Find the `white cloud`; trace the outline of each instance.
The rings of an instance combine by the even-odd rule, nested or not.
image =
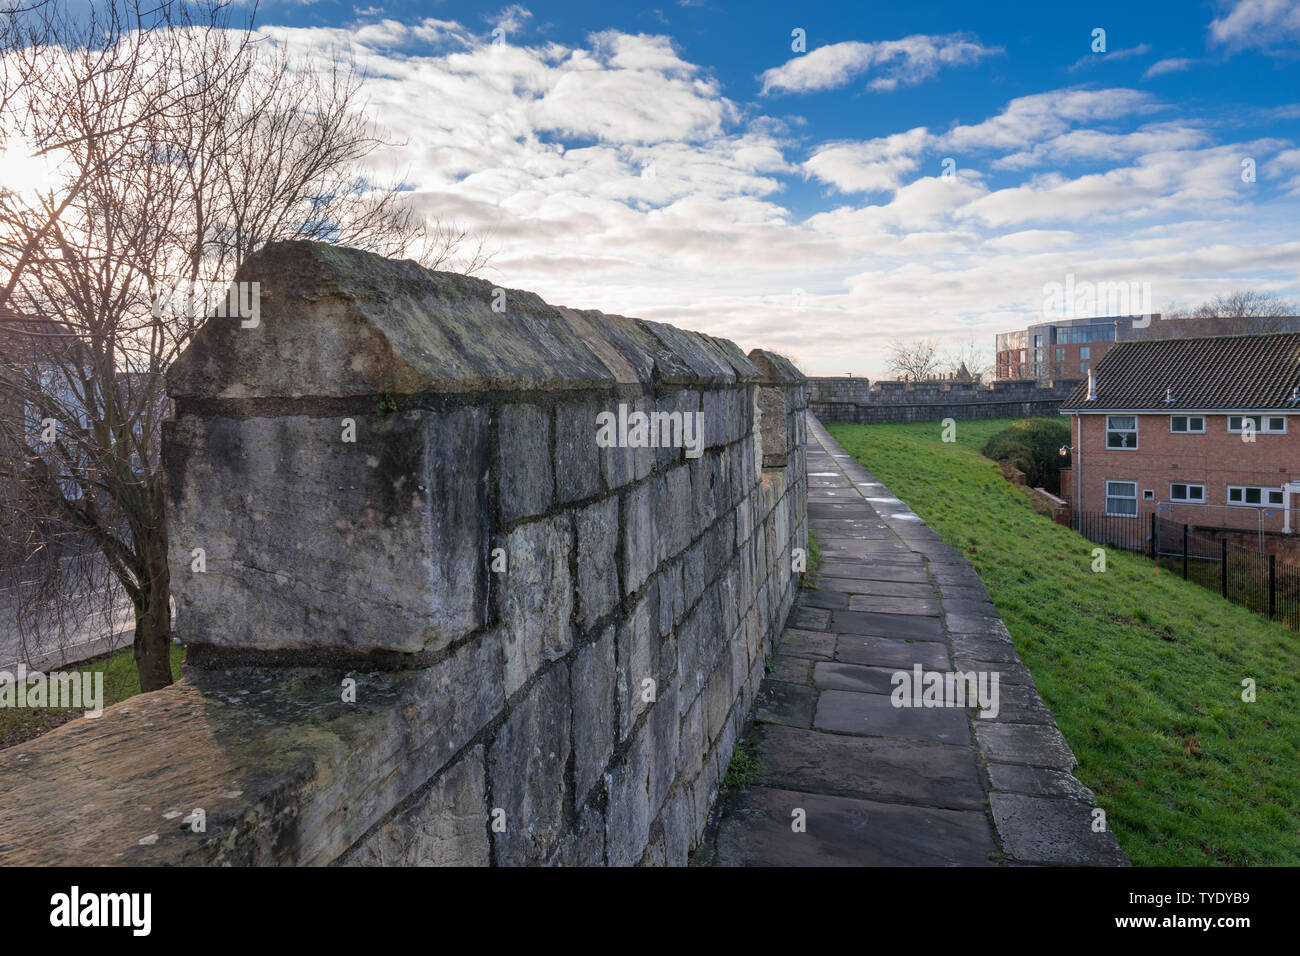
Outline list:
[[[1184,58],[1170,58],[1159,60],[1145,71],[1144,78],[1148,79],[1176,72],[1187,70],[1198,61],[1194,59]]]
[[[987,48],[975,37],[965,34],[950,34],[941,36],[915,35],[898,40],[869,42],[847,41],[816,48],[762,74],[762,94],[777,92],[807,92],[842,87],[861,74],[876,73],[866,86],[874,91],[891,91],[900,86],[914,85],[937,74],[940,69],[974,64],[986,57],[1002,52],[1002,48]]]
[[[919,164],[918,155],[930,138],[924,127],[863,142],[828,144],[818,149],[803,165],[807,173],[835,187],[842,193],[865,192],[896,189],[901,185],[903,176],[916,170]]]
[[[653,319],[732,338],[745,349],[760,346],[792,351],[812,373],[880,375],[888,341],[897,336],[981,337],[1024,324],[1041,305],[1041,285],[1071,272],[1097,281],[1135,278],[1152,281],[1157,298],[1198,301],[1228,282],[1295,295],[1299,288],[1296,199],[1278,196],[1300,172],[1294,142],[1224,142],[1213,135],[1226,127],[1156,121],[1166,105],[1138,89],[1057,89],[1011,100],[993,116],[945,131],[920,127],[858,141],[819,142],[797,116],[774,119],[731,101],[705,67],[685,60],[667,37],[603,32],[578,46],[499,44],[447,20],[381,26],[372,32],[279,29],[275,35],[307,50],[350,41],[367,71],[368,114],[404,141],[378,156],[376,173],[406,174],[418,209],[495,235],[500,253],[489,276],[495,283],[533,290],[554,303]],[[785,186],[802,175],[843,193],[834,206],[808,216],[792,213]],[[1259,157],[1260,183],[1241,184],[1239,162],[1242,155]],[[950,154],[959,162],[956,178],[940,178],[939,159]],[[791,292],[806,289],[807,310],[793,312]],[[1101,166],[1085,176],[1072,167],[1083,161]]]
[[[489,19],[495,27],[501,29],[508,39],[510,35],[517,33],[522,29],[526,21],[534,17],[530,11],[518,4],[512,4],[502,9],[495,17]]]
[[[1212,21],[1209,27],[1211,41],[1232,51],[1253,47],[1269,50],[1279,44],[1300,39],[1300,3],[1295,0],[1239,0],[1227,14]]]
[[[1084,67],[1096,65],[1104,61],[1113,61],[1148,54],[1152,48],[1149,44],[1143,43],[1133,47],[1102,53],[1093,53],[1083,56],[1067,69],[1072,72],[1076,71]]]
[[[1209,143],[1209,136],[1204,130],[1181,124],[1148,124],[1128,133],[1112,133],[1094,129],[1075,129],[1035,144],[1029,149],[1020,151],[998,159],[992,165],[999,169],[1022,169],[1049,163],[1064,165],[1073,163],[1122,160],[1149,153],[1178,149],[1189,149]]]
[[[1100,90],[1068,89],[1029,95],[1011,100],[997,116],[976,124],[954,127],[944,138],[945,145],[954,149],[1023,149],[1046,138],[1062,134],[1073,124],[1095,121],[1113,120],[1126,115],[1152,113],[1162,108],[1152,95],[1137,90],[1117,88]]]

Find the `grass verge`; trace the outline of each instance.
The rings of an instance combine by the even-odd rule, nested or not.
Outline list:
[[[73,719],[82,717],[82,710],[17,707],[0,709],[0,749],[4,749],[37,737]],[[75,673],[92,672],[104,672],[104,707],[109,706],[140,693],[138,674],[131,646],[67,668],[51,669]],[[173,644],[170,649],[173,680],[179,679],[185,654],[184,646]]]

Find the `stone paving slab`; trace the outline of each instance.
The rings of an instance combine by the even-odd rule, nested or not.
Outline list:
[[[1128,862],[1111,833],[1092,830],[1096,810],[1090,803],[1073,800],[994,792],[990,796],[993,815],[1008,855],[1022,862],[1059,865],[1109,866],[1124,865]]]
[[[949,651],[945,643],[928,641],[911,642],[857,635],[843,635],[838,639],[834,656],[836,661],[909,670],[917,663],[927,670],[951,670]]]
[[[891,677],[900,669],[896,667],[866,666],[836,662],[818,662],[814,665],[813,674],[815,685],[822,690],[842,690],[863,693],[888,694],[896,687]]]
[[[917,748],[915,742],[880,738],[857,739],[776,725],[758,725],[750,741],[760,765],[755,784],[780,789],[806,788],[823,794],[903,802],[952,809],[984,810],[986,795],[978,780],[975,754],[970,747],[937,744],[924,749],[924,760],[916,760]]]
[[[755,702],[755,719],[759,721],[807,728],[811,726],[815,700],[814,687],[785,682],[773,681],[769,679],[762,683]]]
[[[896,707],[888,695],[831,690],[822,690],[818,696],[813,724],[815,728],[839,733],[916,739],[969,744],[971,740],[970,722],[965,709],[951,708]]]
[[[966,560],[839,447],[811,414],[808,418],[809,522],[824,555],[816,590],[801,591],[754,704],[754,726],[746,741],[759,764],[754,784],[727,794],[714,837],[713,861],[719,865],[832,866],[917,865],[1128,865],[1112,832],[1098,828],[1094,794],[1071,775],[1076,763],[977,574]],[[892,695],[900,670],[914,679],[917,664],[926,672],[997,674],[999,690],[996,716],[965,706],[898,707]],[[800,810],[805,828],[792,827]]]
[[[716,862],[721,866],[918,866],[989,865],[997,850],[984,812],[889,803],[773,788],[751,787],[738,794],[730,809],[730,824],[719,831]],[[794,832],[795,811],[802,811],[806,831]]]
[[[922,567],[907,567],[895,565],[878,564],[870,562],[843,562],[826,559],[823,564],[821,574],[828,577],[846,578],[877,581],[890,581],[929,584],[926,570]]]
[[[816,589],[821,590],[840,591],[850,595],[865,595],[929,599],[934,593],[933,587],[927,583],[916,583],[818,576]]]
[[[805,630],[789,627],[783,634],[778,654],[805,658],[829,660],[835,658],[837,636],[831,632]]]
[[[912,614],[938,617],[944,611],[940,601],[932,597],[925,598],[872,595],[853,595],[848,598],[847,609],[854,611],[867,611],[891,614]]]
[[[944,640],[943,624],[936,618],[900,613],[874,613],[859,611],[836,611],[831,614],[829,627],[838,632],[913,640]]]

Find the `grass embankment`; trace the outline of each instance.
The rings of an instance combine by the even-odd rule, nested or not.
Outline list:
[[[1095,792],[1109,824],[1134,865],[1300,865],[1300,636],[1136,556],[1108,549],[1106,572],[1093,573],[1092,543],[1032,510],[1028,493],[1003,479],[996,464],[978,454],[979,446],[1011,420],[958,421],[956,443],[942,443],[940,423],[871,426],[832,424],[827,427],[849,452],[971,562],[993,598],[1043,698],[1080,761],[1075,775]],[[1255,680],[1257,700],[1243,703],[1243,679]]]
[[[140,693],[139,679],[132,648],[128,647],[68,668],[51,668],[48,672],[104,672],[103,684],[104,708]],[[72,719],[82,717],[84,713],[80,710],[23,707],[16,708],[0,707],[0,750],[34,738],[51,730]],[[185,654],[184,646],[173,644],[170,649],[173,680],[179,679]]]

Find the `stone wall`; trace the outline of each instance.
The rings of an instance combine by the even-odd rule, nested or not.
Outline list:
[[[1033,381],[998,381],[989,386],[960,382],[908,382],[880,381],[873,384],[867,378],[822,377],[807,379],[810,409],[823,422],[879,423],[1010,417],[1056,416],[1060,405],[1078,382],[1070,379],[1043,385]]]
[[[175,688],[140,696],[0,755],[0,773],[0,861],[24,862],[24,845],[40,845],[43,863],[345,864],[683,864],[698,839],[797,587],[791,552],[806,545],[805,380],[784,358],[654,322],[551,307],[535,295],[330,245],[285,242],[250,257],[236,280],[260,283],[260,325],[211,318],[168,374],[177,414],[165,434],[171,578],[178,632],[189,648],[185,679]],[[636,411],[700,425],[698,445],[684,428],[659,447],[638,447]],[[629,426],[626,447],[604,447],[597,426],[605,412]],[[74,830],[57,859],[39,834]],[[205,831],[185,825],[202,809]]]

